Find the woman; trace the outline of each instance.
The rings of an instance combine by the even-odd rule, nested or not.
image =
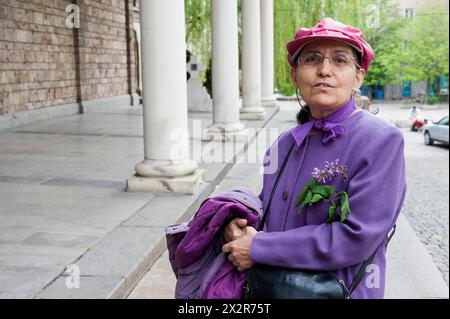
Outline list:
[[[383,298],[385,285],[386,255],[386,243],[389,232],[394,226],[404,200],[406,188],[402,133],[395,127],[368,112],[357,108],[353,99],[354,93],[362,84],[374,54],[370,45],[366,43],[361,32],[357,29],[326,18],[310,29],[301,28],[297,33],[294,40],[287,45],[292,81],[305,103],[297,117],[299,125],[281,135],[267,153],[269,160],[277,160],[280,165],[285,160],[292,145],[293,149],[286,162],[285,169],[276,188],[264,230],[257,232],[253,227],[246,227],[246,219],[236,219],[227,225],[224,234],[225,243],[223,250],[238,271],[245,272],[256,263],[305,270],[327,271],[350,287],[363,262],[376,251],[376,255],[361,282],[350,298]],[[325,199],[301,207],[296,201],[299,193],[313,179],[315,184],[333,186],[338,196],[332,201]],[[265,211],[278,172],[264,175],[263,189],[260,196]],[[341,200],[342,206],[330,215],[330,206]],[[348,195],[348,209],[342,209],[344,192]],[[276,148],[279,152],[270,152]]]

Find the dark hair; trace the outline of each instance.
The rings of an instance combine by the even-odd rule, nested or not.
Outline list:
[[[304,105],[306,106],[301,107],[300,111],[298,112],[296,116],[297,122],[299,124],[303,124],[309,121],[310,117],[310,110],[308,105]]]
[[[353,54],[356,59],[357,62],[360,67],[361,65],[361,53],[356,50],[356,49],[352,47]]]

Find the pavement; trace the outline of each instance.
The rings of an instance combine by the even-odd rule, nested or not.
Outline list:
[[[191,217],[204,199],[237,186],[246,186],[258,193],[262,185],[262,177],[260,173],[261,155],[280,132],[295,125],[296,103],[280,101],[280,112],[275,108],[267,108],[268,118],[264,121],[243,121],[250,130],[251,139],[246,143],[199,142],[194,136],[211,122],[211,113],[189,113],[191,151],[201,146],[201,158],[196,154],[190,154],[205,171],[205,179],[196,195],[184,195],[153,193],[128,193],[124,191],[126,178],[134,174],[134,166],[143,159],[142,108],[126,106],[90,113],[68,116],[0,132],[0,240],[0,298],[173,298],[175,278],[168,264],[164,231],[166,226],[184,221]],[[448,288],[430,255],[405,218],[400,216],[397,232],[388,249],[388,271],[386,297],[391,298],[448,298]],[[267,130],[257,131],[265,126]]]

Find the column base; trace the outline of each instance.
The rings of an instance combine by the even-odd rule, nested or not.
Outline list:
[[[244,142],[248,140],[249,133],[243,124],[239,122],[233,123],[214,123],[209,126],[202,134],[202,141],[215,141],[238,142]]]
[[[240,119],[253,120],[264,120],[266,117],[266,113],[263,107],[259,106],[253,107],[245,107],[244,105],[240,111]]]
[[[144,177],[175,177],[189,175],[193,173],[197,168],[197,163],[189,159],[171,160],[155,160],[145,159],[139,163],[135,166],[135,170],[138,175]]]
[[[263,107],[278,107],[278,103],[274,95],[270,97],[264,97],[261,99],[261,103]]]
[[[205,170],[201,169],[197,169],[192,174],[183,176],[171,177],[143,177],[136,174],[128,178],[126,192],[160,192],[173,193],[188,194],[190,195],[198,192],[200,183],[202,182]]]

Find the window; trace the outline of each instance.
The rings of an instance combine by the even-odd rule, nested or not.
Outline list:
[[[447,125],[448,127],[449,123],[449,117],[445,117],[439,121],[438,124],[441,125]]]

